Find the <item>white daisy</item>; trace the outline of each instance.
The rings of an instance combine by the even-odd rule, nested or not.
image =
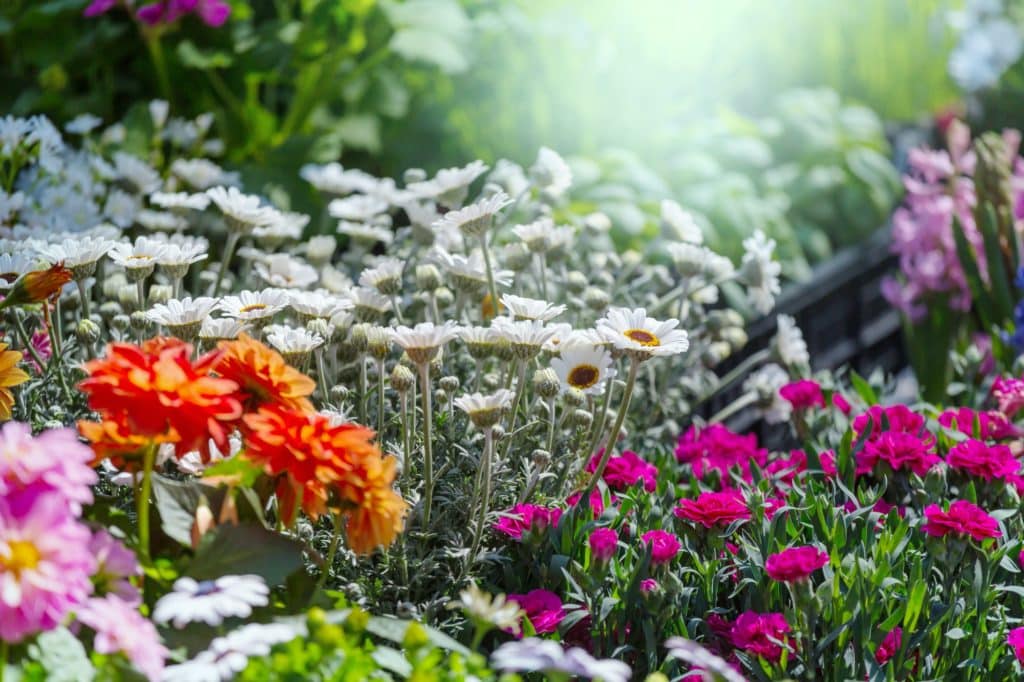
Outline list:
[[[466,198],[469,185],[488,170],[488,166],[480,160],[476,160],[464,167],[455,167],[439,170],[433,179],[408,184],[408,189],[417,196],[425,198],[432,198],[448,208],[458,208]]]
[[[780,264],[772,259],[776,243],[773,239],[768,239],[761,230],[756,230],[752,236],[742,242],[745,250],[739,270],[739,279],[747,285],[747,292],[751,305],[762,314],[768,314],[774,305],[775,298],[781,291],[779,276],[781,269]]]
[[[348,295],[354,286],[354,284],[347,274],[329,264],[322,266],[320,273],[320,283],[323,288],[330,292],[335,294]]]
[[[790,381],[788,373],[778,365],[773,363],[761,367],[747,378],[743,385],[744,392],[755,394],[759,414],[769,423],[781,423],[789,420],[792,410],[792,404],[779,395],[779,389]]]
[[[529,170],[531,176],[542,191],[554,197],[560,197],[569,189],[572,183],[572,173],[570,168],[563,158],[555,151],[546,147],[541,147],[536,160]]]
[[[305,241],[305,254],[307,259],[312,263],[316,265],[321,265],[330,262],[337,248],[337,239],[331,235],[316,235]]]
[[[396,258],[386,257],[379,260],[374,267],[363,270],[359,278],[360,287],[376,289],[381,295],[394,296],[400,291],[402,275],[404,268],[404,262]]]
[[[168,193],[166,192],[154,192],[149,198],[151,204],[165,209],[182,211],[187,209],[201,211],[206,209],[210,203],[210,199],[206,194],[200,193],[192,194],[185,192]]]
[[[435,247],[427,256],[447,271],[456,281],[456,286],[460,286],[459,280],[474,286],[487,286],[487,275],[485,262],[482,253],[479,249],[473,250],[468,257],[450,253],[443,249]],[[497,286],[510,286],[514,274],[509,270],[493,270],[493,277]]]
[[[249,623],[223,636],[215,638],[206,650],[199,653],[191,661],[166,667],[161,678],[162,682],[224,682],[235,679],[248,665],[249,658],[268,656],[273,646],[307,634],[304,624],[280,623]]]
[[[98,237],[79,237],[75,238],[65,238],[58,242],[38,245],[35,250],[44,258],[52,264],[61,263],[73,271],[76,279],[89,276],[95,271],[95,267],[99,260],[104,257],[115,244],[114,240]]]
[[[500,422],[502,411],[511,406],[514,394],[511,390],[499,389],[493,393],[486,395],[478,392],[457,397],[454,401],[455,406],[466,413],[477,428],[485,429],[491,427]]]
[[[27,273],[37,271],[45,268],[45,263],[32,253],[26,251],[15,253],[0,253],[0,289],[9,288],[14,282]]]
[[[434,230],[458,229],[464,236],[478,238],[487,233],[491,226],[495,215],[503,208],[509,205],[512,201],[505,192],[501,190],[466,207],[448,212],[433,224]]]
[[[174,454],[174,444],[165,444],[161,446],[160,456],[158,458],[158,463],[172,461],[180,472],[198,477],[212,464],[236,455],[242,450],[243,443],[240,434],[232,433],[229,437],[227,452],[221,451],[213,439],[209,439],[209,459],[204,462],[203,456],[198,450],[189,452],[179,458]]]
[[[273,221],[268,224],[255,227],[252,232],[252,237],[272,243],[278,243],[289,239],[296,240],[301,238],[303,231],[310,221],[310,216],[294,212],[276,212]]]
[[[421,364],[427,363],[434,358],[441,347],[457,337],[459,328],[453,321],[446,321],[442,326],[427,322],[418,324],[414,327],[400,326],[389,331],[393,342],[405,350],[414,363]]]
[[[244,618],[250,616],[253,608],[267,605],[269,601],[269,589],[263,579],[256,575],[228,575],[212,580],[197,581],[189,577],[182,577],[175,581],[172,592],[165,595],[155,603],[152,617],[154,622],[163,625],[171,622],[176,629],[183,629],[188,623],[201,622],[211,626],[219,626],[225,618],[236,617]]]
[[[272,286],[284,288],[305,288],[317,282],[319,276],[316,269],[303,261],[288,254],[272,254],[261,262],[256,262],[254,266],[255,271],[258,276]]]
[[[382,295],[373,289],[359,287],[351,290],[350,294],[356,316],[360,319],[367,320],[372,320],[379,316],[387,313],[391,310],[392,304],[391,299]]]
[[[181,299],[172,299],[163,304],[157,304],[145,313],[146,318],[155,323],[171,328],[182,327],[201,324],[216,306],[219,301],[210,297],[186,297]]]
[[[116,171],[120,177],[128,183],[137,194],[147,195],[159,190],[161,183],[161,178],[158,172],[140,158],[124,152],[114,152],[113,160]]]
[[[345,170],[342,165],[336,162],[332,162],[325,165],[309,164],[303,166],[300,170],[300,176],[319,191],[340,196],[348,195],[354,192],[371,193],[377,187],[379,180],[370,174],[358,169],[351,169]]]
[[[576,389],[591,395],[603,395],[608,378],[614,378],[616,371],[612,368],[613,362],[611,355],[605,348],[592,345],[572,344],[562,349],[559,357],[551,358],[550,365],[559,379],[563,393],[570,389]]]
[[[289,292],[289,305],[299,314],[307,317],[314,318],[330,319],[335,313],[345,310],[350,310],[353,306],[352,300],[334,295],[325,291],[315,291]]]
[[[366,223],[361,223],[346,221],[339,221],[337,229],[337,233],[346,235],[355,241],[366,246],[371,246],[379,242],[386,245],[390,244],[393,240],[393,231],[389,228],[380,227]]]
[[[675,355],[686,351],[690,345],[685,331],[677,330],[678,320],[659,321],[647,316],[645,309],[611,308],[597,323],[597,330],[606,341],[612,343],[615,348],[627,351],[641,358],[646,357]]]
[[[157,259],[158,264],[170,270],[187,269],[188,265],[207,259],[207,245],[198,242],[188,243],[181,243],[169,242],[165,244],[163,253]]]
[[[248,291],[242,291],[236,296],[225,296],[216,307],[226,316],[237,320],[250,321],[264,320],[271,317],[285,308],[289,304],[288,293],[279,289],[265,289],[258,292]]]
[[[229,229],[244,233],[248,233],[258,226],[265,226],[277,219],[278,213],[275,209],[269,206],[261,206],[260,197],[244,194],[234,187],[217,186],[206,190],[206,194],[225,216]]]
[[[543,217],[530,223],[513,226],[513,233],[523,241],[531,252],[538,253],[542,253],[548,251],[550,247],[550,239],[555,227],[551,218]]]
[[[517,357],[524,360],[533,358],[540,352],[546,342],[555,334],[556,330],[545,326],[541,320],[514,320],[504,317],[499,317],[494,319],[492,326],[498,339],[509,341]]]
[[[135,215],[135,222],[142,227],[148,230],[156,232],[172,232],[181,231],[188,227],[188,223],[182,216],[166,211],[156,211],[149,209],[142,209]]]
[[[788,315],[777,315],[777,332],[772,345],[776,355],[783,364],[790,367],[807,367],[810,363],[808,348],[801,330],[797,325],[794,318]]]
[[[703,240],[703,234],[693,215],[686,211],[675,201],[668,199],[661,201],[661,220],[664,229],[668,230],[672,237],[691,244],[701,244]]]
[[[148,268],[153,268],[164,253],[166,248],[166,243],[149,237],[141,236],[136,239],[134,243],[118,242],[108,252],[109,259],[128,270],[142,270]]]
[[[366,222],[371,221],[374,217],[387,211],[389,206],[386,201],[366,195],[358,194],[341,199],[334,199],[328,205],[329,214],[333,217],[349,221]]]
[[[266,337],[269,344],[283,354],[287,355],[308,353],[324,345],[325,341],[323,337],[304,328],[295,328],[282,325],[271,325],[266,328]]]
[[[242,333],[248,331],[249,327],[246,323],[236,319],[225,318],[221,319],[207,318],[203,320],[199,333],[199,338],[205,341],[215,341],[236,339]]]
[[[195,189],[200,190],[205,190],[218,186],[233,186],[238,184],[239,180],[237,173],[229,173],[215,163],[204,158],[176,159],[171,165],[170,172]]]
[[[503,294],[500,299],[503,306],[507,308],[510,314],[517,319],[524,320],[540,320],[546,322],[551,320],[565,311],[567,306],[552,304],[546,301],[518,296],[511,294]]]
[[[65,130],[69,133],[77,135],[85,135],[98,127],[102,124],[102,119],[90,113],[84,113],[76,116],[65,125]]]

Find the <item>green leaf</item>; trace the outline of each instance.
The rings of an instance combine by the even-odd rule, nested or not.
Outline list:
[[[982,320],[982,324],[985,329],[991,328],[992,324],[1000,318],[996,317],[993,309],[991,300],[981,278],[976,258],[966,237],[963,227],[958,218],[954,214],[953,223],[953,231],[958,258],[964,271],[975,306]]]
[[[1014,304],[1010,281],[1006,271],[1003,253],[999,243],[999,226],[994,206],[987,204],[980,210],[983,214],[978,224],[983,240],[989,281],[996,309],[994,322],[1001,325],[1005,321],[1012,319]]]
[[[404,640],[410,621],[384,616],[372,616],[369,620],[366,628],[368,632],[389,641],[401,644]],[[469,651],[466,647],[442,632],[427,626],[422,626],[430,642],[437,647],[469,656]]]
[[[401,28],[392,36],[389,46],[392,51],[409,60],[426,62],[438,67],[445,73],[454,74],[466,71],[470,65],[468,59],[450,37],[445,34],[416,28]]]
[[[59,627],[53,630],[41,633],[29,647],[29,657],[42,665],[46,672],[46,679],[51,682],[91,682],[95,677],[96,673],[83,645],[70,631],[63,627]]]
[[[187,547],[192,547],[191,533],[197,509],[203,499],[209,499],[219,492],[214,489],[205,487],[194,481],[185,482],[174,480],[158,474],[153,474],[153,492],[163,532],[172,539]],[[216,506],[210,503],[211,507]]]
[[[253,574],[259,575],[271,586],[281,584],[292,573],[303,566],[301,543],[256,525],[225,525],[218,527],[204,536],[196,553],[185,574],[199,580],[213,579],[226,575]]]
[[[202,70],[206,70],[229,67],[233,62],[233,58],[228,52],[219,51],[201,50],[189,40],[185,40],[177,45],[177,55],[184,66]]]
[[[203,478],[222,477],[231,478],[237,486],[252,487],[263,472],[263,468],[244,457],[235,456],[230,458],[218,461],[207,468],[203,473]]]
[[[874,405],[879,403],[877,395],[868,382],[855,371],[850,371],[850,377],[852,386],[861,398],[869,406]]]
[[[371,654],[373,659],[379,666],[396,674],[404,678],[408,677],[413,671],[412,666],[402,653],[402,652],[391,647],[383,646],[377,646]]]

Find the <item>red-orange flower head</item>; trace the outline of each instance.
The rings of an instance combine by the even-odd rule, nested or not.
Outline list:
[[[277,404],[303,412],[314,412],[313,404],[306,398],[314,392],[316,385],[311,378],[287,364],[279,353],[245,334],[241,334],[238,339],[219,343],[220,356],[214,366],[214,370],[219,376],[230,379],[238,384],[245,395],[246,407],[252,411],[265,404]]]
[[[1,307],[39,303],[55,297],[59,294],[64,285],[71,281],[73,273],[60,262],[45,270],[34,271],[24,274],[15,281]]]
[[[123,421],[107,420],[100,422],[79,420],[78,429],[82,436],[89,440],[95,455],[91,466],[98,466],[104,459],[109,459],[116,468],[129,471],[139,471],[143,463],[143,455],[146,448],[154,444],[171,443],[178,441],[178,434],[172,430],[163,436],[149,436],[136,433]]]
[[[233,423],[242,416],[238,384],[231,380],[210,375],[218,353],[207,354],[193,363],[191,345],[174,338],[154,338],[139,346],[127,343],[109,344],[105,357],[88,362],[84,366],[89,375],[79,386],[88,395],[90,407],[101,414],[103,420],[119,423],[119,429],[104,428],[102,433],[108,437],[114,433],[146,438],[153,442],[174,442],[177,456],[196,450],[208,456],[210,439],[223,451]],[[101,432],[93,430],[94,435],[101,436]]]
[[[291,524],[296,501],[309,516],[316,518],[327,510],[333,491],[342,513],[347,517],[347,537],[349,546],[357,553],[369,553],[375,548],[391,544],[402,528],[407,505],[392,487],[395,476],[396,464],[393,458],[385,457],[373,442],[374,431],[355,424],[332,425],[330,419],[318,413],[309,413],[274,405],[262,407],[258,412],[243,417],[247,428],[246,457],[263,466],[268,474],[283,477],[278,489],[280,507],[286,523]]]

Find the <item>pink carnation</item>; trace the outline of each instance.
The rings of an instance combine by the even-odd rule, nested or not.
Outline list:
[[[595,488],[590,494],[589,498],[591,511],[595,517],[601,516],[605,509],[604,501],[602,493],[599,489]],[[566,504],[570,507],[575,507],[582,500],[582,492],[578,491],[573,493],[566,498]],[[614,494],[610,494],[610,501],[613,505],[618,500]]]
[[[925,418],[911,411],[907,406],[899,404],[884,407],[879,405],[871,406],[866,412],[859,415],[853,420],[852,427],[855,435],[858,439],[867,429],[871,424],[871,433],[868,438],[869,442],[876,440],[885,432],[894,432],[905,433],[920,437],[930,445],[935,440],[928,434],[924,434]]]
[[[987,481],[995,479],[1006,479],[1016,474],[1020,469],[1020,462],[1016,459],[1008,446],[1004,445],[988,445],[978,440],[968,439],[952,447],[947,454],[947,463],[950,467],[964,471],[969,474]]]
[[[123,653],[134,666],[150,680],[160,680],[164,667],[164,662],[169,652],[161,643],[156,629],[152,623],[140,614],[135,606],[122,600],[114,594],[109,594],[105,597],[90,599],[77,613],[78,620],[95,632],[94,650],[102,654]]]
[[[845,415],[849,415],[852,408],[850,404],[842,394],[837,392],[832,395],[831,401],[833,406]]]
[[[609,561],[614,555],[616,551],[618,542],[618,534],[614,529],[608,528],[599,528],[592,531],[589,536],[588,542],[593,558],[598,561],[605,562]]]
[[[1000,412],[1009,418],[1013,418],[1024,405],[1024,379],[1014,378],[997,378],[994,382],[991,391],[998,404]]]
[[[494,526],[495,530],[519,541],[526,532],[537,534],[545,532],[549,527],[557,526],[562,510],[558,508],[551,508],[530,504],[517,504],[510,511],[506,512]]]
[[[1024,664],[1024,627],[1020,627],[1012,630],[1008,633],[1007,643],[1013,648],[1014,654],[1018,661]]]
[[[651,578],[647,578],[640,581],[640,589],[643,594],[648,594],[656,591],[660,588],[659,584],[656,580]]]
[[[651,547],[651,564],[655,566],[666,564],[670,562],[678,553],[681,547],[681,544],[676,536],[663,530],[649,530],[640,537],[643,543]]]
[[[76,515],[81,512],[82,505],[91,503],[93,499],[91,487],[98,480],[95,471],[89,466],[94,456],[92,449],[80,442],[74,430],[65,428],[48,430],[33,438],[29,425],[17,422],[9,422],[0,429],[0,495],[7,497],[15,496],[27,491],[31,495],[40,492],[54,491],[69,503],[71,512]]]
[[[559,624],[566,616],[562,601],[555,593],[542,589],[536,589],[524,594],[508,594],[508,600],[516,603],[522,608],[537,634],[546,634],[556,631]]]
[[[700,494],[696,500],[683,499],[672,512],[679,518],[702,524],[707,528],[711,528],[717,525],[727,525],[735,521],[750,519],[751,513],[740,492],[736,490],[727,490],[720,492],[705,492]]]
[[[886,635],[876,650],[875,657],[876,661],[879,665],[883,665],[895,656],[901,648],[902,642],[902,628],[896,627]]]
[[[924,511],[927,522],[920,528],[926,533],[933,536],[940,537],[950,534],[967,535],[978,541],[1001,537],[1001,533],[997,520],[976,505],[964,500],[958,500],[951,503],[948,511],[944,511],[939,505],[933,504],[928,506]]]
[[[806,579],[814,571],[829,563],[829,555],[812,546],[803,546],[790,548],[769,556],[765,563],[766,572],[774,580],[780,582],[794,582]]]
[[[782,655],[782,648],[777,642],[788,643],[787,634],[791,629],[782,613],[767,613],[763,614],[750,611],[746,611],[739,616],[732,626],[730,632],[730,640],[735,647],[774,662],[778,662]]]
[[[939,415],[938,420],[940,424],[947,428],[954,429],[968,436],[974,436],[984,440],[1001,440],[1018,436],[1020,431],[1003,415],[998,412],[976,411],[968,407],[947,409]],[[975,435],[975,426],[977,422],[979,432]]]
[[[925,475],[930,468],[942,460],[930,450],[930,443],[916,436],[906,432],[896,431],[885,431],[867,442],[857,456],[856,474],[861,475],[873,473],[879,462],[885,462],[895,471],[908,470],[920,476]]]
[[[700,429],[692,425],[680,438],[675,452],[678,462],[690,464],[697,478],[704,478],[712,471],[717,471],[724,480],[734,471],[738,471],[745,481],[751,481],[750,467],[753,462],[760,467],[764,467],[767,457],[767,451],[758,447],[756,436],[750,434],[745,436],[737,434],[720,424],[713,424]]]
[[[779,390],[779,395],[790,403],[795,410],[802,410],[816,407],[825,408],[824,396],[820,386],[817,382],[810,380],[799,380],[782,386]]]
[[[645,461],[636,453],[632,451],[625,451],[622,455],[609,458],[603,477],[609,487],[616,490],[624,490],[642,481],[645,489],[650,493],[656,489],[658,469],[652,464]],[[587,466],[586,470],[591,473],[595,471],[602,455],[602,450],[593,456]]]

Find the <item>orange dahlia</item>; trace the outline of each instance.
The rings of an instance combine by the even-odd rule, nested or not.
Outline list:
[[[220,355],[213,369],[220,376],[232,380],[240,386],[246,400],[247,406],[251,411],[264,404],[278,404],[298,411],[313,412],[313,406],[307,397],[313,393],[316,387],[314,380],[288,364],[279,353],[245,334],[241,334],[238,339],[219,343]]]
[[[117,433],[145,439],[149,442],[173,442],[178,456],[196,450],[207,454],[210,440],[223,450],[226,446],[229,432],[242,413],[237,384],[232,380],[209,375],[218,354],[209,354],[193,362],[191,345],[174,338],[156,338],[139,346],[127,343],[109,344],[105,357],[85,363],[84,367],[89,376],[78,385],[88,395],[90,407],[101,414],[104,420],[119,423]],[[110,427],[104,427],[103,434],[110,435]],[[99,431],[93,430],[94,435],[101,435]]]
[[[389,545],[402,529],[406,504],[392,487],[395,476],[395,460],[383,455],[373,441],[374,431],[355,424],[332,425],[328,418],[320,414],[303,412],[274,405],[262,407],[258,412],[243,417],[247,428],[246,457],[263,466],[268,475],[281,476],[278,485],[279,504],[286,524],[293,521],[293,510],[300,506],[311,518],[317,518],[336,503],[338,512],[347,516],[347,534],[349,546],[358,553],[368,553],[376,547]]]
[[[155,437],[137,434],[123,421],[107,420],[96,422],[81,420],[78,424],[78,429],[82,436],[89,440],[95,455],[92,466],[97,466],[105,459],[109,458],[114,466],[121,470],[136,471],[141,467],[145,449],[150,445],[176,441],[178,437],[173,430],[162,436]]]
[[[17,366],[23,356],[22,352],[7,350],[7,344],[0,343],[0,422],[10,419],[14,402],[14,397],[11,388],[23,383],[29,379],[29,375]]]

